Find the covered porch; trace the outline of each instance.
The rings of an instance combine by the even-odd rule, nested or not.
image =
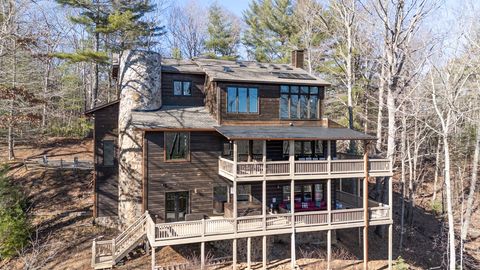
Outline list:
[[[264,180],[273,181],[292,179],[336,179],[354,177],[364,177],[366,168],[371,177],[392,176],[391,166],[388,159],[373,157],[368,157],[368,166],[365,168],[364,155],[346,153],[345,148],[339,145],[343,142],[354,141],[361,145],[375,139],[375,137],[345,128],[305,127],[218,127],[217,130],[230,141],[224,145],[222,154],[219,158],[218,173],[222,176],[233,181],[243,182]]]

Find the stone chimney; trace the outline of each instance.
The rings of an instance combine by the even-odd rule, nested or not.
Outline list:
[[[293,50],[291,56],[291,64],[293,67],[300,68],[304,69],[304,50]]]
[[[125,228],[135,221],[142,213],[142,152],[142,132],[134,130],[132,126],[132,110],[142,111],[155,110],[160,109],[162,104],[161,95],[161,57],[158,53],[146,51],[133,50],[124,52],[119,64],[120,98],[118,126],[119,136],[118,140],[119,156],[119,170],[118,183],[119,197],[118,212],[120,228]]]

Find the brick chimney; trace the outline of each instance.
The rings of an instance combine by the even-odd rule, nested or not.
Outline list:
[[[300,68],[304,69],[304,50],[302,49],[298,49],[300,50],[293,50],[291,56],[291,64],[293,67]]]

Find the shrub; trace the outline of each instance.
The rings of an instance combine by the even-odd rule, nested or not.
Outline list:
[[[27,244],[30,233],[29,225],[26,212],[27,201],[24,195],[18,187],[11,183],[5,175],[9,167],[3,166],[0,169],[0,258],[3,259],[12,257]]]
[[[396,270],[408,270],[409,268],[409,266],[401,256],[399,256],[395,262],[393,266],[393,269]]]
[[[81,138],[85,137],[92,128],[92,124],[87,118],[83,117],[79,117],[68,124],[61,122],[55,122],[51,123],[48,127],[47,132],[50,136],[63,137],[68,137]]]
[[[439,215],[442,214],[442,205],[441,201],[435,200],[435,201],[431,203],[431,208],[435,215]]]

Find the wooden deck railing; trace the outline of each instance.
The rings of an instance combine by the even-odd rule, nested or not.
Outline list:
[[[350,160],[333,160],[329,161],[325,160],[298,161],[294,161],[294,175],[300,177],[307,175],[325,175],[333,178],[337,175],[360,174],[364,172],[364,160],[352,159]],[[237,177],[257,177],[265,175],[268,177],[282,176],[286,176],[290,175],[290,161],[267,161],[264,166],[263,162],[254,161],[252,162],[237,162]],[[391,173],[390,163],[388,159],[371,159],[369,162],[369,173],[375,173],[386,174]],[[219,157],[219,173],[233,178],[234,161]],[[264,173],[264,167],[266,171]]]
[[[232,234],[234,233],[262,231],[264,227],[263,220],[263,216],[260,215],[256,216],[250,216],[240,217],[235,220],[234,218],[206,219],[198,221],[177,222],[171,223],[156,224],[155,241],[164,241],[187,238],[212,236],[222,234]],[[295,213],[295,227],[303,227],[325,225],[329,225],[329,211],[315,211],[307,212]],[[351,209],[332,210],[330,219],[332,225],[356,223],[357,222],[362,222],[364,217],[364,213],[362,208]],[[292,215],[289,213],[285,214],[276,214],[266,215],[265,230],[276,230],[280,229],[291,228],[292,224]],[[373,220],[388,218],[388,206],[383,206],[370,209],[371,216]]]
[[[232,218],[206,219],[194,221],[155,224],[147,211],[122,233],[112,240],[94,240],[92,246],[92,266],[96,268],[103,268],[113,266],[130,252],[141,240],[146,238],[152,246],[158,246],[172,244],[170,241],[180,240],[184,243],[194,243],[212,239],[207,237],[214,236],[216,240],[228,237],[235,237],[239,234],[258,236],[268,231],[283,233],[293,227],[292,221],[295,227],[307,231],[315,231],[321,228],[336,228],[335,226],[347,227],[352,225],[361,226],[364,219],[364,210],[360,208],[326,211],[318,211],[294,213],[280,214],[270,214],[265,217],[261,215]],[[374,221],[389,221],[389,206],[380,206],[369,208],[369,220]]]
[[[105,263],[114,265],[125,256],[136,243],[144,237],[148,235],[154,223],[147,211],[126,229],[115,238],[111,240],[105,240],[97,241],[94,239],[92,247],[92,266],[99,264]]]

